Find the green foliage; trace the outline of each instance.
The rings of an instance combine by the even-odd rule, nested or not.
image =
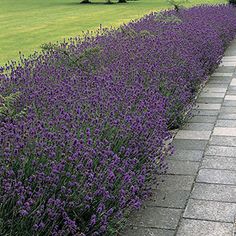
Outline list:
[[[183,6],[183,4],[185,4],[189,2],[188,0],[167,0],[168,3],[173,6],[176,11],[179,11]]]
[[[5,117],[12,118],[17,118],[25,115],[26,113],[26,108],[21,111],[17,111],[16,107],[15,106],[16,101],[19,100],[21,93],[19,92],[15,92],[17,93],[12,93],[8,96],[5,96],[5,97],[0,94],[0,119],[7,118]]]
[[[124,35],[125,36],[133,38],[135,38],[138,34],[136,31],[131,28],[127,26],[123,26],[123,24],[119,29]]]
[[[142,37],[147,37],[150,36],[148,37],[154,36],[150,31],[146,30],[143,30],[139,32],[139,35]]]
[[[236,0],[228,0],[230,2],[228,3],[236,6]]]
[[[163,13],[156,13],[156,20],[160,22],[171,23],[181,23],[182,21],[180,18],[174,15],[165,16]]]
[[[78,67],[82,69],[83,69],[84,72],[95,72],[97,69],[93,60],[101,55],[102,49],[100,46],[95,47],[91,47],[84,49],[84,50],[80,55],[76,55],[71,52],[68,48],[64,48],[57,44],[49,43],[41,45],[41,49],[44,51],[55,51],[61,54],[60,61],[60,63],[66,66],[74,68],[74,67]],[[86,63],[84,62],[90,62],[88,63],[84,64]]]

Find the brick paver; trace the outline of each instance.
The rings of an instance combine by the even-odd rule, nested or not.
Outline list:
[[[129,220],[130,224],[121,236],[232,236],[236,228],[235,222],[236,210],[236,39],[226,52],[221,64],[213,74],[199,95],[196,106],[193,111],[194,116],[177,132],[173,141],[176,151],[174,155],[169,158],[169,169],[164,179],[159,185],[153,187],[153,196],[138,213],[134,213]]]

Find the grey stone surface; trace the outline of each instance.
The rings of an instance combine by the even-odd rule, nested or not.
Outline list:
[[[231,223],[224,223],[208,221],[199,220],[183,219],[183,220],[180,225],[179,229],[177,233],[177,236],[232,236],[233,230],[233,224]]]
[[[130,221],[131,222],[133,226],[137,226],[157,228],[168,229],[176,229],[179,220],[181,215],[182,209],[160,208],[162,207],[146,207],[131,216]]]
[[[174,139],[173,143],[172,143],[176,149],[183,149],[200,150],[204,150],[207,144],[207,140],[188,140]]]
[[[234,218],[236,211],[236,203],[221,202],[213,201],[198,200],[194,199],[189,199],[188,203],[183,216],[186,218],[196,219],[207,220],[218,221],[232,223],[234,222]]]
[[[235,136],[236,138],[236,128],[220,127],[215,127],[213,131],[213,135],[224,136]]]
[[[179,190],[173,189],[175,190],[168,190],[164,191],[162,190],[158,190],[154,191],[152,197],[151,195],[151,199],[145,204],[148,206],[158,206],[162,207],[179,208],[184,208],[187,200],[190,194],[190,190]]]
[[[198,162],[186,161],[177,161],[169,160],[168,164],[169,168],[168,170],[168,174],[183,175],[193,175],[195,176],[197,172],[199,167],[199,163]]]
[[[219,169],[232,170],[236,171],[236,158],[232,158],[219,156],[205,156],[201,166],[201,168],[215,169]]]
[[[220,93],[206,92],[201,92],[199,96],[201,98],[224,98],[225,94],[226,93]]]
[[[236,101],[229,100],[225,100],[222,105],[224,107],[231,107],[235,106],[236,108]]]
[[[132,229],[131,227],[125,231],[125,233],[119,235],[119,236],[123,235],[121,236],[174,236],[175,231],[173,230],[158,229],[148,228],[133,227]]]
[[[236,86],[236,78],[233,78],[231,81],[230,86]]]
[[[223,98],[208,97],[199,97],[197,101],[198,103],[202,103],[217,104],[221,104],[223,102]]]
[[[230,85],[227,89],[227,92],[226,93],[231,90],[232,91],[236,91],[236,78],[233,78],[231,81]]]
[[[234,80],[233,78],[230,85],[227,89],[226,94],[230,91],[233,91],[231,92],[236,91],[236,77]]]
[[[219,103],[220,104],[216,103],[214,104],[210,103],[212,104],[202,103],[197,103],[196,106],[197,104],[197,109],[202,110],[219,110],[221,108],[221,104]]]
[[[203,155],[203,151],[199,150],[192,150],[179,149],[175,150],[173,157],[172,155],[171,157],[172,160],[180,160],[195,161],[199,161],[201,160]]]
[[[212,74],[211,78],[218,77],[230,77],[234,74],[232,73],[224,73],[216,72]]]
[[[236,158],[229,157],[215,156],[205,156],[203,161],[202,164],[201,168],[215,169],[222,170],[235,170],[236,172]]]
[[[223,66],[218,67],[215,71],[215,72],[226,73],[233,73],[235,69],[236,64],[236,60],[234,59],[226,59],[222,61],[222,64],[224,65],[225,63],[225,66]],[[231,64],[233,65],[230,65]]]
[[[236,107],[226,107],[222,106],[220,110],[220,113],[231,113],[235,114],[236,112]]]
[[[219,136],[212,136],[210,139],[209,144],[211,145],[215,145],[215,146],[219,145],[226,146],[231,146],[236,147],[236,137]]]
[[[227,71],[226,68],[229,67],[230,68],[235,66],[236,64],[236,62],[234,61],[225,61],[221,63],[219,68],[222,68],[225,69],[221,71],[220,69],[219,72],[230,72],[232,71],[230,70]]]
[[[225,170],[207,169],[200,169],[199,173],[197,177],[196,182],[207,183],[223,184],[228,185],[236,185],[236,173],[235,171]]]
[[[196,183],[194,186],[194,188],[191,194],[191,198],[202,200],[209,200],[218,201],[231,202],[236,203],[236,186],[226,185],[210,184],[206,184]]]
[[[171,190],[171,191],[176,190],[184,190],[188,191],[192,189],[192,187],[194,180],[194,176],[190,176],[176,175],[166,175],[164,179],[164,182],[159,183],[159,185],[157,186],[153,186],[154,189],[161,189],[162,191]]]
[[[218,110],[204,110],[196,109],[195,110],[194,109],[192,113],[193,115],[206,116],[217,116],[218,114]]]
[[[229,89],[228,89],[226,94],[231,95],[236,95],[236,89],[234,88],[229,87]],[[234,87],[235,87],[235,86],[234,85]]]
[[[224,55],[230,56],[234,56],[236,54],[236,50],[232,50],[228,52],[226,52],[228,53]]]
[[[236,147],[219,146],[208,146],[205,153],[206,155],[210,155],[217,156],[215,155],[221,156],[232,157],[236,157]]]
[[[211,132],[212,131],[197,131],[183,130],[179,130],[176,136],[174,137],[177,139],[185,139],[202,140],[208,140],[210,136]]]
[[[190,123],[202,123],[207,124],[205,123],[210,123],[214,124],[217,118],[216,116],[196,116],[198,115],[194,116],[190,119],[187,121]]]
[[[236,113],[231,113],[233,114],[229,113],[220,113],[219,115],[219,119],[232,119],[232,120],[236,119]]]
[[[224,78],[225,77],[219,77],[219,79],[215,79],[209,80],[208,84],[227,84],[227,86],[229,82],[228,82],[230,78],[228,77],[226,81]]]
[[[236,101],[236,95],[226,95],[224,99],[225,100]]]
[[[216,127],[225,127],[232,128],[236,128],[236,120],[220,120],[218,119],[216,123]]]
[[[205,87],[206,88],[226,88],[227,90],[228,84],[223,84],[219,83],[221,84],[216,83],[218,84],[211,83],[207,83]]]
[[[204,92],[219,93],[225,93],[227,90],[227,88],[219,88],[215,87],[217,88],[212,87],[214,88],[206,86],[205,86],[202,91]]]
[[[182,128],[182,130],[186,130],[201,131],[209,131],[213,130],[214,124],[210,123],[196,123],[190,122],[192,123],[186,123]]]

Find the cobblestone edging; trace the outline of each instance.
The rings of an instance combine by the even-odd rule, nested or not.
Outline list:
[[[236,39],[227,50],[220,66],[211,77],[197,99],[197,107],[194,111],[195,115],[188,123],[177,132],[173,142],[177,152],[168,160],[169,164],[169,169],[164,182],[159,185],[154,191],[153,198],[147,202],[145,207],[136,214],[133,215],[130,220],[131,224],[121,236],[233,236],[236,232],[235,218],[236,212]]]

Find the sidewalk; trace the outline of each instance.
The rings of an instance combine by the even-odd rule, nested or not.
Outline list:
[[[236,202],[236,41],[235,39],[227,50],[221,64],[212,76],[201,93],[197,101],[198,106],[194,111],[195,116],[183,127],[177,133],[173,141],[176,151],[174,155],[168,159],[169,169],[164,182],[154,191],[153,198],[145,204],[145,208],[132,216],[130,220],[132,225],[128,226],[126,232],[121,236],[232,236],[235,228]]]

